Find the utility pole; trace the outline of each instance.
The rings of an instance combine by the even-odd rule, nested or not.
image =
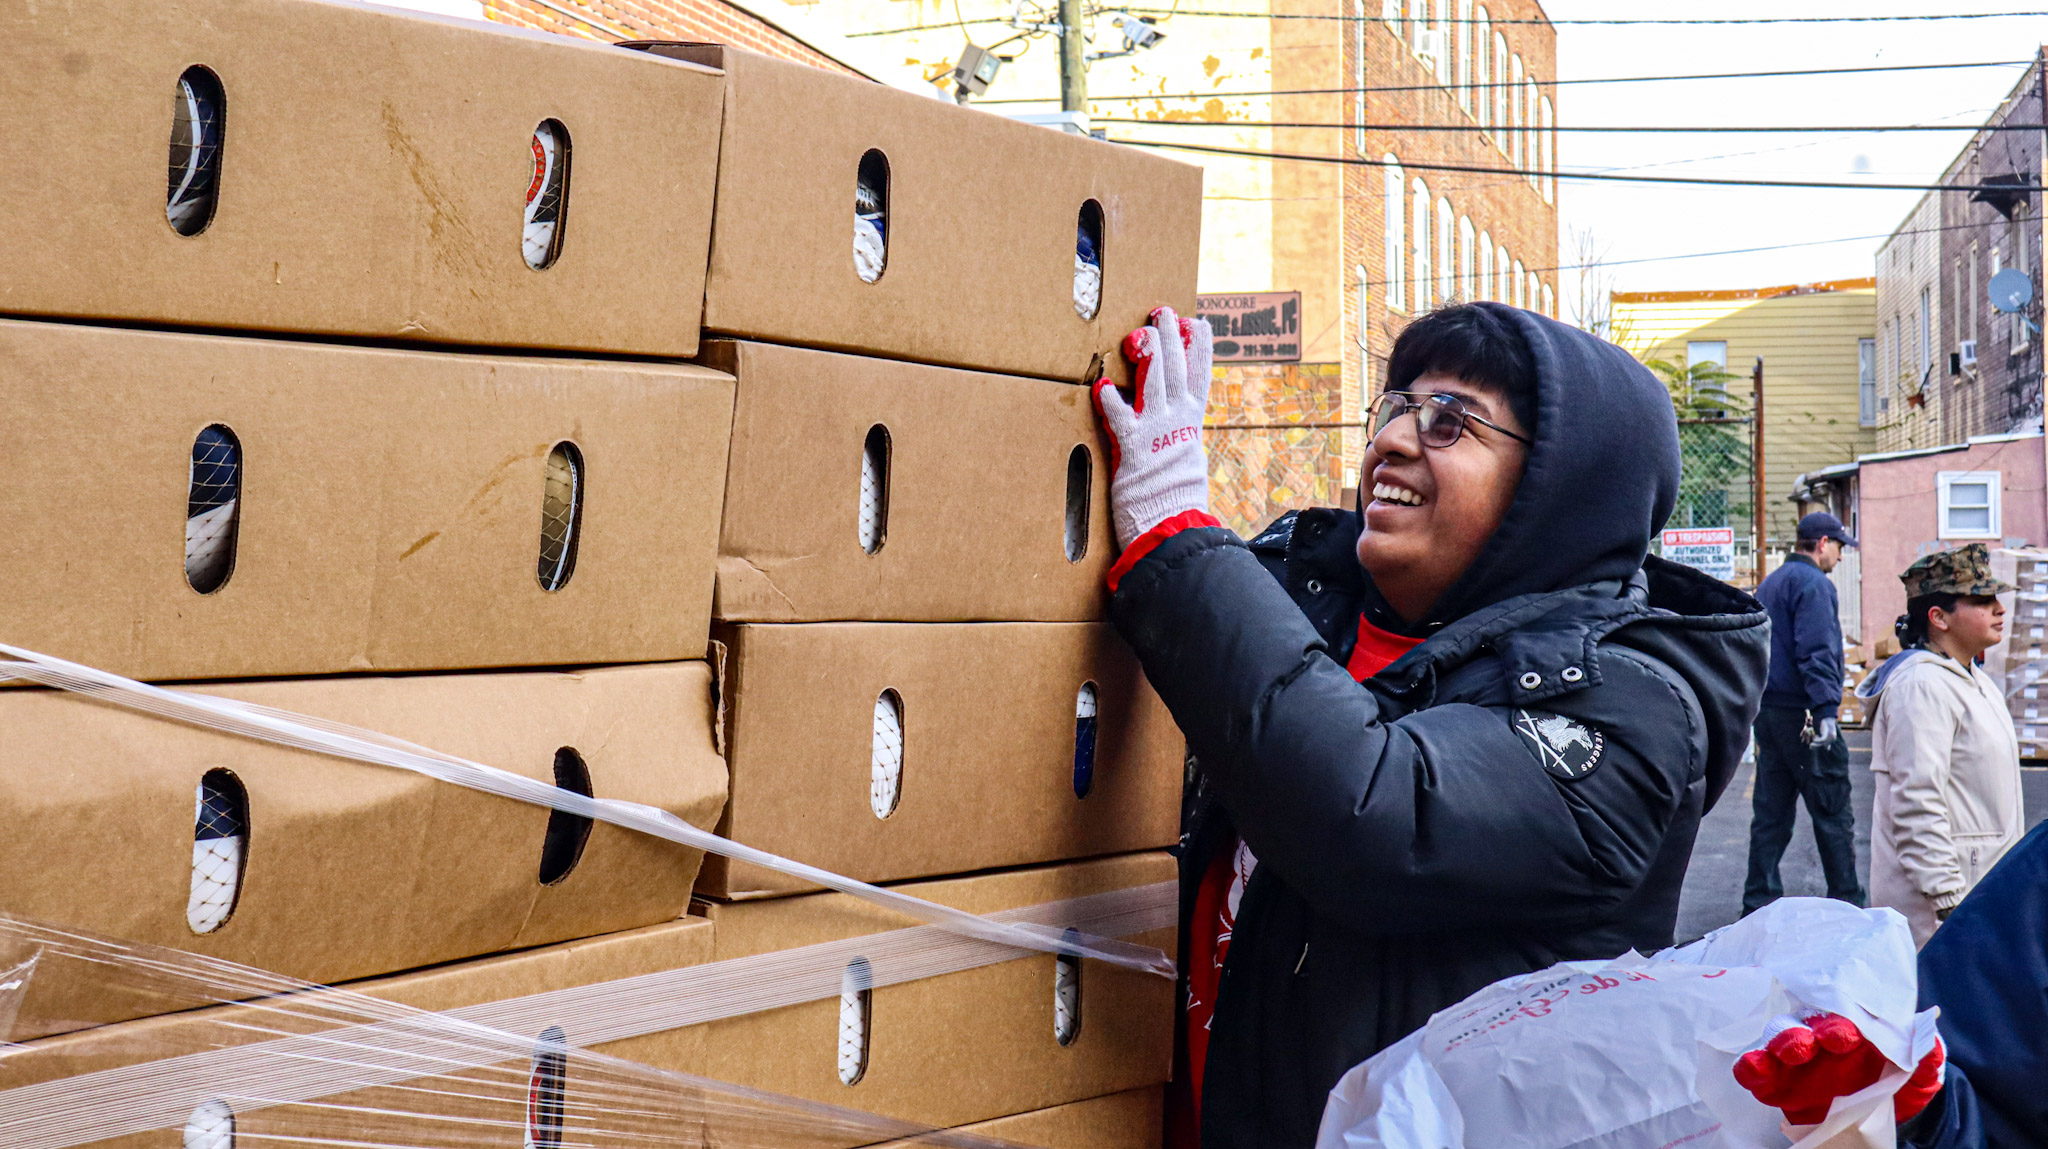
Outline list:
[[[1766,497],[1764,420],[1765,410],[1763,384],[1764,376],[1764,360],[1759,355],[1755,360],[1752,377],[1753,461],[1753,556],[1756,582],[1761,583],[1765,573],[1765,547]]]
[[[1062,111],[1084,113],[1087,109],[1086,84],[1086,34],[1082,0],[1059,0],[1058,17],[1060,32],[1059,66]]]

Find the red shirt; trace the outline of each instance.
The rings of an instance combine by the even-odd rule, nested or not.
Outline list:
[[[1167,1112],[1167,1141],[1171,1149],[1198,1149],[1201,1092],[1216,994],[1234,930],[1235,917],[1245,886],[1258,862],[1241,839],[1216,855],[1197,886],[1192,912],[1188,953],[1185,1048],[1177,1051],[1175,1079]],[[1356,644],[1345,669],[1362,683],[1422,642],[1377,628],[1361,617]]]

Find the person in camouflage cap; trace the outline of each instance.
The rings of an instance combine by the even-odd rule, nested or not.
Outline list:
[[[2003,690],[1978,664],[1980,656],[2003,640],[2006,609],[1996,596],[2015,589],[1994,576],[1988,546],[1978,543],[1921,557],[1900,575],[1909,600],[1898,626],[1903,652],[1887,661],[1856,690],[1874,708],[1871,767],[1875,775],[1871,837],[1871,901],[1903,913],[1922,946],[1975,885],[2018,840],[2024,827],[2018,742]],[[2015,670],[2026,662],[2007,660]]]
[[[1974,543],[1961,547],[1924,556],[1916,561],[1900,576],[1909,600],[1936,594],[1948,594],[1960,596],[1993,596],[2014,591],[2015,587],[1992,576],[1989,547],[1983,543]]]

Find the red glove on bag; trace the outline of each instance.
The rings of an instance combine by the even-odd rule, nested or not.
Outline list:
[[[1814,1125],[1824,1120],[1834,1099],[1866,1089],[1882,1075],[1889,1062],[1849,1018],[1823,1011],[1797,1015],[1782,1015],[1767,1026],[1765,1047],[1745,1053],[1733,1067],[1734,1079],[1761,1102],[1780,1109],[1793,1125]],[[1936,1044],[1894,1096],[1894,1121],[1905,1122],[1925,1108],[1942,1087],[1945,1050],[1937,1037]]]

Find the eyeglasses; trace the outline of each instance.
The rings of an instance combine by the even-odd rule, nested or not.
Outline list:
[[[1370,434],[1375,442],[1384,430],[1403,414],[1413,412],[1419,440],[1424,447],[1441,449],[1454,445],[1463,433],[1466,421],[1470,420],[1525,444],[1532,444],[1532,440],[1472,413],[1463,401],[1454,395],[1440,392],[1419,396],[1404,392],[1385,392],[1375,402]]]

